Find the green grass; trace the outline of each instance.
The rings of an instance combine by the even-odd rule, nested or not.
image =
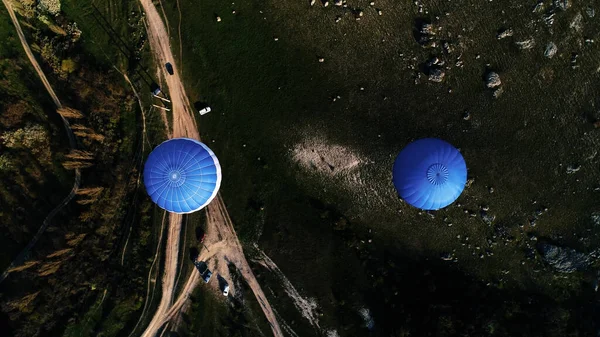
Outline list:
[[[68,325],[62,337],[77,337],[94,336],[94,328],[96,324],[100,321],[102,314],[102,306],[105,299],[102,293],[98,293],[97,301],[90,308],[81,318],[77,323],[73,323]]]
[[[582,116],[591,114],[597,104],[593,88],[600,84],[595,76],[597,44],[579,46],[577,41],[594,34],[592,21],[584,16],[584,29],[580,34],[567,27],[581,9],[579,5],[558,14],[552,33],[528,7],[516,2],[424,2],[430,14],[419,14],[411,1],[393,2],[383,0],[375,5],[384,11],[380,18],[366,0],[350,4],[363,9],[366,15],[357,22],[348,11],[334,6],[309,8],[307,2],[214,2],[182,3],[183,75],[191,100],[207,101],[214,112],[198,118],[203,141],[213,148],[223,167],[222,192],[241,239],[246,243],[257,241],[293,282],[326,304],[334,275],[326,270],[348,259],[351,253],[333,249],[336,235],[330,229],[333,218],[318,216],[329,208],[346,216],[362,238],[373,238],[373,250],[414,259],[439,259],[439,253],[455,250],[460,262],[449,267],[477,280],[500,281],[502,288],[530,290],[563,299],[574,295],[582,275],[574,275],[565,282],[553,278],[554,273],[537,260],[522,264],[527,231],[552,240],[563,234],[562,242],[589,251],[595,244],[581,245],[572,233],[587,233],[589,211],[600,206],[591,187],[598,185],[597,156],[592,158],[600,136]],[[475,183],[458,199],[459,204],[435,213],[435,219],[397,201],[389,173],[395,156],[412,138],[443,137],[461,149]],[[349,148],[368,161],[359,171],[363,184],[353,185],[346,177],[328,178],[305,171],[291,160],[290,151],[297,142],[312,135]],[[496,222],[517,238],[513,243],[492,248],[495,256],[479,259],[475,245],[485,249],[495,229],[465,214],[463,209],[478,212],[480,205],[489,205]],[[422,49],[411,34],[417,17],[427,17],[442,27],[439,40],[449,40],[457,51],[448,56],[437,49]],[[451,66],[444,84],[430,83],[424,74],[419,85],[413,83],[418,67],[435,54]],[[499,72],[506,92],[496,101],[484,86],[483,75],[488,67]],[[177,53],[177,11],[172,1],[165,5]],[[518,229],[541,206],[549,206],[549,212],[539,218],[537,226]],[[561,52],[550,61],[542,56],[546,42],[559,42]],[[533,36],[537,46],[531,51],[519,51],[513,42]],[[505,40],[496,40],[497,29],[511,26],[516,36]],[[567,164],[582,163],[582,172],[566,176]],[[579,52],[579,69],[570,69],[571,52]],[[462,246],[456,235],[469,236],[471,245]],[[465,109],[473,116],[468,122],[461,118]],[[453,66],[460,54],[465,68]],[[332,103],[330,96],[340,95],[342,99]],[[343,20],[336,24],[335,16],[341,15]]]

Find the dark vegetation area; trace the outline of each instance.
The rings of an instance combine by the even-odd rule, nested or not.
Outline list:
[[[142,160],[152,146],[165,137],[158,116],[145,116],[148,139],[144,137],[141,111],[133,92],[121,73],[126,71],[139,90],[148,90],[140,63],[144,44],[139,12],[132,13],[132,1],[114,2],[109,10],[73,1],[62,1],[62,12],[55,15],[45,12],[33,2],[22,1],[14,3],[30,45],[65,109],[57,112],[25,55],[4,7],[0,11],[1,94],[0,147],[0,199],[2,203],[0,222],[3,227],[1,265],[4,269],[32,237],[47,214],[68,194],[73,182],[73,168],[82,168],[82,184],[73,201],[60,211],[23,264],[13,269],[6,280],[0,285],[0,331],[7,336],[126,336],[137,320],[145,302],[147,275],[157,241],[153,219],[162,218],[139,186]],[[68,120],[77,139],[77,149],[71,151],[58,112]],[[130,53],[123,52],[115,41],[117,36],[124,36],[138,48]],[[107,16],[114,21],[109,30],[105,21]]]
[[[294,306],[277,276],[257,263],[252,266],[270,300],[286,322],[300,336],[317,335],[330,327],[343,336],[381,335],[388,336],[594,336],[598,328],[592,319],[598,311],[595,290],[597,259],[588,270],[561,274],[548,265],[535,246],[539,239],[593,254],[599,242],[599,229],[589,222],[591,213],[598,210],[598,131],[592,124],[599,118],[595,94],[598,45],[584,41],[598,37],[600,27],[586,13],[588,5],[571,4],[567,10],[548,0],[534,12],[535,3],[410,1],[348,2],[348,7],[323,6],[306,2],[192,3],[181,2],[181,41],[175,37],[180,19],[176,1],[161,1],[169,19],[174,45],[182,41],[183,76],[191,99],[210,103],[214,112],[198,118],[203,141],[212,147],[224,167],[222,192],[247,254],[251,257],[254,241],[272,258],[301,293],[319,302],[321,329],[311,327]],[[474,181],[454,206],[437,212],[418,212],[397,199],[391,183],[390,167],[397,152],[413,138],[441,137],[460,147],[469,167],[469,175]],[[311,135],[351,149],[364,158],[358,186],[342,174],[331,177],[307,169],[293,159],[294,146]],[[503,82],[501,95],[486,87],[487,74],[497,71]],[[376,326],[370,333],[359,310],[369,308]],[[544,56],[546,45],[553,40],[561,51],[552,59]],[[441,83],[429,79],[433,69],[444,69],[445,76]],[[430,23],[435,31],[422,42],[423,23]],[[510,27],[515,36],[498,40],[498,35]],[[574,175],[567,167],[582,168]],[[583,28],[570,27],[576,19]],[[530,38],[536,47],[527,50]],[[203,319],[202,309],[194,317]]]

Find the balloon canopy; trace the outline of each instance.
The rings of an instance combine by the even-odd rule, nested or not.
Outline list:
[[[160,207],[170,212],[182,214],[195,212],[203,208],[211,202],[218,192],[221,181],[221,169],[217,157],[204,143],[188,138],[175,138],[164,142],[157,146],[150,154],[145,164],[144,171],[144,182],[147,192],[153,201]]]
[[[467,173],[466,163],[458,150],[446,141],[434,138],[424,138],[413,142],[408,145],[400,152],[395,161],[393,169],[393,182],[400,196],[408,203],[415,207],[426,210],[436,210],[448,206],[458,198],[462,192],[466,183]]]

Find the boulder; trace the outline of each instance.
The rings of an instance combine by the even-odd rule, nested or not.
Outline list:
[[[429,80],[430,81],[439,83],[442,82],[445,76],[445,75],[444,71],[438,68],[436,68],[430,70],[428,78]]]
[[[546,47],[544,52],[544,56],[548,58],[552,58],[556,53],[557,51],[557,47],[553,42],[549,42]]]
[[[561,247],[545,243],[538,244],[538,249],[544,261],[553,267],[557,271],[563,273],[570,273],[587,269],[591,265],[591,260],[589,256],[570,248]]]
[[[492,71],[488,73],[486,77],[486,86],[489,88],[494,88],[498,87],[502,84],[499,75],[495,72]]]

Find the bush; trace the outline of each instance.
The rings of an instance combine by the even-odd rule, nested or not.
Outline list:
[[[38,6],[39,10],[42,12],[46,12],[50,14],[55,16],[59,14],[60,12],[61,5],[59,0],[40,0]]]

